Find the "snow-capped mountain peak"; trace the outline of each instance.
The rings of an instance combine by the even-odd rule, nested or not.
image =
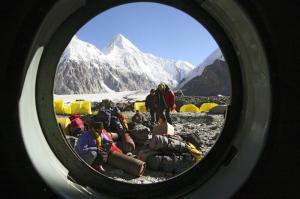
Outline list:
[[[113,52],[114,51],[128,51],[139,52],[139,49],[133,44],[124,36],[121,34],[117,34],[106,47],[102,50],[105,54],[109,54]]]
[[[226,61],[225,60],[225,59],[221,50],[219,48],[215,50],[199,65],[203,67],[210,65],[216,60]]]
[[[206,66],[211,65],[216,60],[226,61],[221,50],[219,48],[215,50],[204,60],[204,61],[192,70],[187,74],[185,80],[180,83],[177,87],[178,88],[182,88],[183,86],[194,78],[201,75],[204,70]]]
[[[58,94],[91,93],[96,93],[117,91],[148,90],[155,87],[161,82],[167,83],[172,88],[177,86],[195,66],[185,61],[166,59],[158,57],[154,55],[142,52],[127,39],[123,35],[119,34],[113,38],[111,42],[102,51],[98,50],[95,46],[86,42],[82,41],[75,36],[73,38],[65,50],[58,65],[55,80],[54,93]]]
[[[75,34],[66,48],[60,60],[60,63],[67,60],[72,60],[77,62],[84,61],[88,61],[102,59],[105,55],[95,46],[87,42],[80,40]]]

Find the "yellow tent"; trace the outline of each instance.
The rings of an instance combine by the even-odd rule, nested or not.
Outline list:
[[[182,106],[181,105],[180,112],[200,112],[199,108],[193,104],[187,104]]]
[[[209,112],[209,110],[219,105],[216,103],[203,103],[200,107],[200,112]]]
[[[64,114],[71,114],[72,113],[71,110],[71,106],[69,105],[64,105],[63,110],[64,110]]]
[[[71,113],[74,114],[92,114],[91,109],[91,102],[89,101],[75,101],[71,103]]]
[[[62,100],[54,100],[54,109],[56,114],[64,114],[64,101]]]
[[[67,127],[71,122],[69,118],[67,117],[58,117],[60,118],[55,118],[57,119],[57,123],[61,126],[64,134],[66,135],[68,134],[68,130]]]
[[[145,102],[135,102],[134,104],[134,108],[135,112],[137,110],[140,112],[147,112],[145,105]]]

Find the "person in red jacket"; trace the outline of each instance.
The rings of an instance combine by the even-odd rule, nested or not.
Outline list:
[[[170,115],[170,111],[171,111],[176,107],[175,102],[175,96],[174,94],[166,84],[162,83],[158,85],[158,86],[156,94],[156,100],[158,111],[158,115],[166,114],[165,115],[166,119],[169,124],[172,124],[172,121]]]

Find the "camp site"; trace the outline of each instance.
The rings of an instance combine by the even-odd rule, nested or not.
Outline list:
[[[208,97],[186,96],[177,96],[175,102],[176,108],[170,112],[172,123],[167,125],[164,132],[157,129],[159,122],[150,123],[150,114],[147,110],[145,103],[146,93],[141,91],[127,92],[115,93],[113,100],[104,98],[110,95],[76,95],[62,96],[54,95],[53,105],[57,120],[57,123],[65,138],[76,153],[75,147],[79,137],[84,131],[88,131],[92,120],[98,116],[101,111],[107,110],[113,107],[117,108],[125,121],[127,126],[124,135],[118,134],[118,130],[107,127],[106,131],[111,136],[113,144],[121,151],[109,152],[107,159],[101,166],[102,170],[92,165],[96,171],[116,180],[132,183],[142,184],[153,183],[163,181],[180,174],[199,162],[205,157],[216,142],[222,131],[226,115],[226,111],[227,107],[230,102],[230,98],[222,96]],[[74,116],[80,118],[84,125],[82,131],[77,132],[73,132],[70,127]],[[135,116],[137,112],[143,116],[143,121],[136,121]]]

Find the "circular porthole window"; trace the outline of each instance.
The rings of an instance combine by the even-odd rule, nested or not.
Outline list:
[[[39,171],[46,181],[51,169],[56,173],[48,178],[50,186],[64,196],[112,196],[147,198],[148,197],[178,197],[188,194],[203,194],[204,197],[220,196],[219,194],[230,196],[245,179],[255,164],[264,142],[271,106],[262,106],[262,101],[270,101],[270,91],[266,59],[258,37],[246,16],[235,3],[215,2],[207,1],[203,3],[189,2],[170,2],[165,5],[149,3],[121,4],[126,2],[99,2],[95,1],[85,2],[78,1],[65,10],[68,2],[57,4],[49,15],[35,41],[36,51],[28,70],[20,103],[21,123],[24,141],[30,156]],[[137,47],[120,32],[105,48],[100,49],[73,36],[86,22],[100,13],[104,14],[114,10],[137,5],[152,5],[170,9],[177,8],[186,13],[202,24],[212,36],[220,50],[215,51],[212,60],[205,60],[208,64],[197,65],[182,61],[162,59],[153,52],[147,54]],[[78,141],[82,135],[97,131],[103,123],[103,128],[109,133],[116,133],[117,140],[113,140],[115,134],[108,134],[114,146],[122,151],[123,156],[109,161],[106,168],[103,163],[104,170],[97,170],[91,161],[79,153],[89,147],[85,143],[80,149]],[[160,85],[167,86],[176,94],[172,109],[165,107],[155,113],[159,116],[157,124],[146,124],[151,118],[151,113],[143,113],[144,100],[152,88],[158,93],[156,100],[160,98]],[[170,143],[178,143],[167,140],[168,146],[159,150],[153,141],[165,136],[158,136],[153,131],[160,123],[162,112],[167,123],[173,124],[173,134],[180,136],[178,144],[167,155],[165,148],[171,149]],[[118,108],[128,121],[124,131],[112,127],[106,128],[106,121],[98,121],[100,113],[113,107]],[[138,125],[132,119],[137,110],[147,118],[142,125],[150,130],[147,144],[138,145],[134,133],[134,127]],[[80,114],[82,125],[82,133],[71,132],[78,140],[72,144],[70,137],[70,127],[58,129],[68,119],[74,119],[74,114]],[[182,151],[176,151],[179,145],[188,148],[185,152],[190,155],[192,164],[188,164],[184,170],[174,172],[174,162],[181,159]],[[138,178],[132,178],[132,165],[128,166],[124,158],[144,162]],[[170,157],[173,162],[157,171],[152,164],[156,157]],[[144,146],[149,147],[159,153],[150,156],[152,161],[137,158]],[[32,141],[43,143],[45,148],[37,153],[31,153],[35,148],[28,136],[32,135]],[[30,124],[21,114],[31,110],[35,115],[34,124]],[[213,193],[210,188],[213,184],[217,187],[227,187],[220,193]],[[131,142],[127,140],[135,141],[134,146],[129,149],[123,146]],[[168,104],[165,98],[155,106],[159,107]],[[153,40],[141,39],[144,44],[153,43]],[[256,143],[256,150],[249,151],[252,143]],[[185,49],[185,53],[192,54],[196,50]],[[28,133],[30,127],[32,131],[39,131],[35,135]],[[230,179],[236,179],[230,184],[223,184]],[[29,110],[22,109],[26,104],[30,104]],[[31,98],[27,99],[24,93],[30,94]],[[161,179],[152,182],[152,177]],[[61,18],[57,19],[58,13],[62,13]],[[171,43],[177,43],[168,36]],[[193,75],[192,70],[200,73]],[[183,163],[188,163],[188,159],[184,159]],[[101,32],[109,32],[102,28]],[[45,163],[38,165],[41,160]],[[94,145],[98,145],[95,138]],[[150,72],[146,70],[149,65]]]
[[[183,172],[202,160],[217,141],[225,122],[226,107],[230,104],[231,92],[231,81],[228,67],[221,50],[213,38],[201,24],[188,15],[177,9],[160,4],[148,3],[131,3],[110,9],[95,17],[80,29],[73,37],[61,56],[58,64],[54,81],[54,104],[57,119],[67,140],[78,155],[90,165],[103,174],[117,180],[139,184],[154,183],[169,179]],[[91,142],[86,139],[91,135],[106,138],[107,134],[109,140],[102,140],[101,146],[111,142],[110,153],[116,149],[128,160],[129,167],[111,158],[115,156],[110,156],[101,164],[102,155],[96,149],[96,142]],[[103,126],[103,131],[97,132],[90,127],[92,121],[101,122]],[[89,41],[82,41],[81,36]],[[137,46],[143,46],[143,51]],[[104,46],[96,45],[101,42]],[[91,155],[97,151],[98,155]]]

